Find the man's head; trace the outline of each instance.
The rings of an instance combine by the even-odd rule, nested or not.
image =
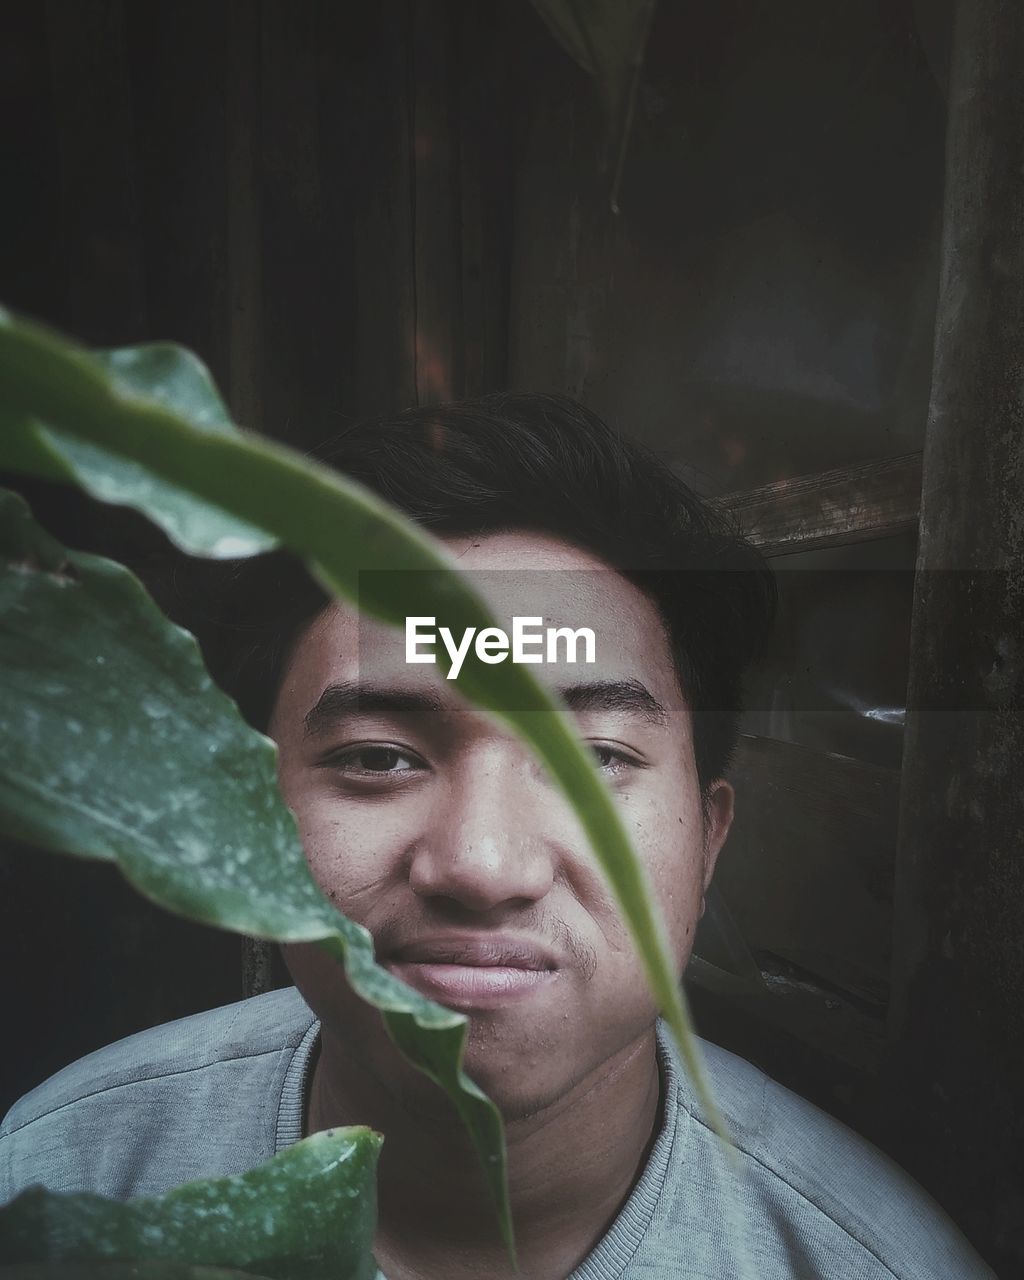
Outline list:
[[[261,646],[271,734],[279,744],[282,790],[294,811],[315,877],[340,909],[372,930],[381,960],[428,994],[471,1015],[468,1069],[510,1115],[530,1113],[565,1095],[648,1033],[655,1015],[638,962],[572,811],[520,742],[463,700],[437,667],[407,664],[403,634],[328,602],[307,584],[280,605],[275,635]],[[407,414],[347,433],[325,458],[394,503],[444,541],[506,626],[511,616],[541,616],[547,626],[591,627],[597,636],[594,665],[531,669],[563,696],[594,751],[661,902],[680,969],[688,956],[704,892],[732,816],[732,792],[722,778],[736,739],[741,673],[766,636],[774,600],[772,580],[759,557],[657,460],[621,440],[585,409],[559,397],[504,395]],[[330,961],[308,948],[290,948],[289,966],[308,1001],[369,1071],[387,1070],[394,1054]]]

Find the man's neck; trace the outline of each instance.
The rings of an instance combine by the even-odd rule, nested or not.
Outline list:
[[[606,1233],[642,1170],[657,1127],[660,1093],[654,1028],[600,1066],[556,1102],[527,1117],[506,1121],[510,1194],[521,1280],[563,1280]],[[369,1124],[386,1134],[379,1172],[379,1226],[375,1253],[388,1280],[454,1280],[485,1275],[496,1280],[515,1276],[497,1234],[495,1214],[487,1195],[481,1167],[458,1121],[443,1102],[430,1108],[404,1102],[346,1057],[340,1044],[325,1033],[314,1073],[308,1108],[308,1131],[349,1123]]]

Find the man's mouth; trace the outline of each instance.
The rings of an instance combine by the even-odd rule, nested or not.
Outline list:
[[[508,936],[475,934],[438,936],[416,939],[392,949],[383,959],[386,968],[423,994],[450,1008],[467,1011],[499,1008],[522,999],[540,990],[556,979],[558,968],[555,958],[547,949],[528,940]]]

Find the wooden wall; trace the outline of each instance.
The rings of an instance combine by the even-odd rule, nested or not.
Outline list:
[[[509,41],[503,6],[385,3],[352,7],[327,0],[181,0],[165,5],[112,0],[50,0],[40,4],[4,4],[7,106],[22,126],[6,140],[19,207],[6,210],[0,276],[8,302],[99,345],[165,338],[186,343],[206,359],[241,420],[305,447],[352,418],[504,385],[506,379],[507,245],[512,166],[502,63]]]

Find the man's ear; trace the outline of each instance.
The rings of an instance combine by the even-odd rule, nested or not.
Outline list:
[[[703,887],[706,892],[711,881],[719,853],[727,837],[733,820],[735,794],[732,785],[723,779],[717,779],[709,786],[705,806],[705,830]]]

